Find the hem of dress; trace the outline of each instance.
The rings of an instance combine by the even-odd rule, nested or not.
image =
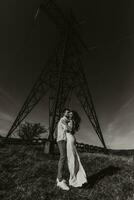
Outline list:
[[[79,184],[74,185],[76,184],[72,185],[74,184],[69,184],[69,186],[78,187],[82,187],[83,184],[87,183],[87,181],[84,181],[84,182],[80,184]]]

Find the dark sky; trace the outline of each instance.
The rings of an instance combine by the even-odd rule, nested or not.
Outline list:
[[[72,9],[80,24],[80,32],[87,46],[96,46],[97,48],[92,49],[89,53],[83,52],[83,64],[94,101],[96,110],[105,140],[108,147],[117,149],[134,148],[133,138],[134,140],[134,96],[133,92],[134,88],[134,38],[134,3],[132,0],[124,1],[93,1],[87,0],[83,1],[79,0],[56,0],[66,15]],[[16,0],[6,0],[1,2],[0,11],[0,23],[1,27],[0,32],[0,134],[6,134],[10,127],[37,77],[40,71],[47,60],[56,47],[59,37],[59,33],[54,24],[45,14],[41,12],[35,24],[34,16],[41,1],[35,0],[24,1]],[[71,103],[73,109],[76,109],[80,114],[82,118],[81,128],[77,136],[78,141],[86,142],[90,144],[101,145],[95,133],[92,129],[77,100],[74,97]],[[48,98],[44,98],[28,117],[32,122],[39,121],[48,126]]]

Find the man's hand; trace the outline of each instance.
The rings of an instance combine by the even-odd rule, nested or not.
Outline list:
[[[71,132],[72,131],[72,127],[68,125],[66,121],[64,120],[60,121],[62,122],[62,125],[64,129],[68,132]]]

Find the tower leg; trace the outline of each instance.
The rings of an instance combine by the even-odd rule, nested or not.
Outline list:
[[[75,81],[75,92],[76,96],[78,99],[89,120],[92,125],[93,128],[97,134],[104,148],[105,152],[107,152],[108,151],[104,140],[103,136],[98,119],[94,105],[92,98],[92,96],[89,89],[86,77],[84,72],[83,69],[80,57],[78,56],[75,63],[73,67],[73,71],[77,77]]]

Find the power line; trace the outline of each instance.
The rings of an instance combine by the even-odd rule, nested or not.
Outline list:
[[[130,35],[128,35],[126,36],[116,40],[114,40],[108,41],[110,42],[106,44],[104,43],[105,44],[95,45],[88,47],[88,50],[91,51],[101,48],[106,48],[107,45],[107,47],[111,46],[116,45],[122,41],[128,40],[133,38],[134,37],[134,33]]]

